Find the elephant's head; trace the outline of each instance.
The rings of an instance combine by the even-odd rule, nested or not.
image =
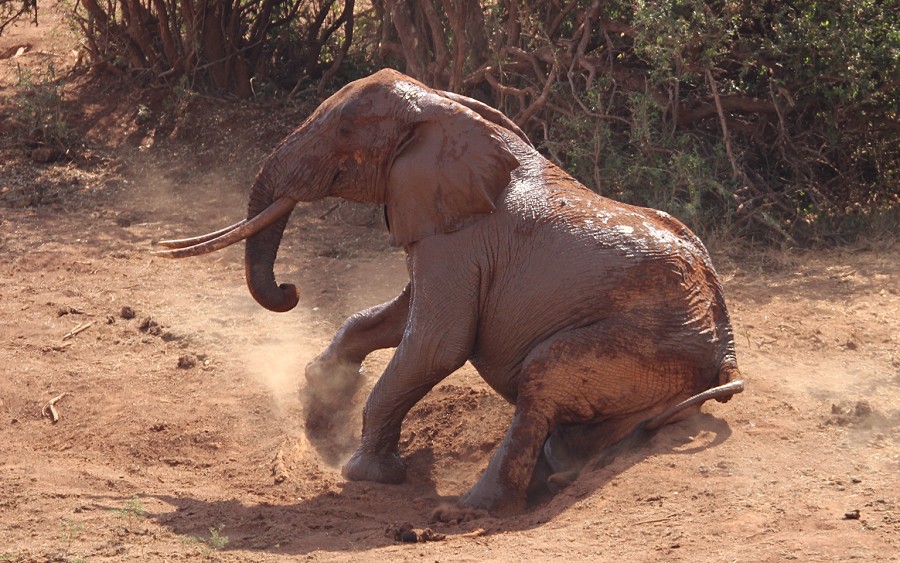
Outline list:
[[[290,311],[298,302],[297,288],[288,284],[276,285],[273,266],[287,220],[297,202],[317,200],[330,195],[354,201],[384,203],[393,245],[408,245],[434,234],[455,231],[494,211],[494,201],[509,183],[511,171],[520,165],[509,149],[503,128],[528,143],[526,136],[503,114],[470,98],[431,89],[397,71],[383,70],[348,85],[322,103],[302,125],[282,141],[263,164],[250,193],[247,219],[220,231],[196,238],[160,242],[171,249],[157,253],[171,258],[204,254],[246,239],[245,267],[249,291],[262,306],[274,311]]]

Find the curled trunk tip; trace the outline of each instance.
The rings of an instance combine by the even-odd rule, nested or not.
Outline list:
[[[299,290],[294,284],[280,284],[275,289],[264,294],[258,295],[254,289],[253,284],[249,282],[248,286],[253,297],[262,305],[266,308],[274,312],[287,312],[293,309],[299,303]],[[250,279],[250,275],[248,272],[248,279]]]
[[[286,197],[279,198],[272,201],[267,193],[256,187],[251,195],[251,201],[248,213],[249,217],[257,216],[262,210],[279,209],[265,228],[247,237],[245,249],[245,271],[248,288],[251,294],[258,303],[269,310],[277,312],[285,312],[294,308],[299,300],[299,292],[296,286],[289,284],[277,285],[274,273],[274,264],[286,225],[296,201]]]

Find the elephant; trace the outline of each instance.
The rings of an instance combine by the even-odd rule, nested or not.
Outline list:
[[[383,205],[390,244],[404,249],[410,281],[395,299],[349,316],[325,350],[306,367],[307,384],[323,402],[343,400],[360,385],[360,363],[375,349],[396,348],[365,403],[360,444],[341,470],[345,479],[393,483],[405,481],[406,469],[398,448],[402,422],[410,409],[436,385],[469,360],[486,383],[515,407],[511,423],[478,482],[458,500],[460,507],[502,515],[524,511],[538,467],[551,467],[550,473],[566,470],[567,448],[610,447],[640,428],[657,428],[711,398],[724,402],[743,388],[735,356],[733,331],[721,284],[705,246],[686,226],[665,212],[623,204],[596,194],[540,154],[513,120],[482,102],[454,93],[433,89],[395,70],[382,70],[345,86],[326,100],[266,158],[252,185],[246,219],[214,233],[188,239],[161,241],[163,257],[199,256],[245,239],[245,274],[250,293],[264,308],[281,313],[292,309],[300,300],[296,286],[276,283],[273,267],[287,220],[297,204],[331,196]]]

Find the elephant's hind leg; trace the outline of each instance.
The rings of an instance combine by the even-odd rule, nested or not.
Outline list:
[[[679,352],[650,341],[650,336],[622,323],[603,323],[557,334],[534,349],[529,355],[521,370],[514,419],[504,439],[482,478],[460,502],[477,507],[503,511],[522,509],[535,466],[550,432],[561,425],[597,425],[589,435],[598,442],[594,451],[615,444],[630,434],[639,423],[652,417],[695,392],[701,372],[694,361]]]
[[[519,512],[525,508],[526,496],[534,469],[553,419],[552,405],[534,400],[526,390],[525,397],[520,392],[512,422],[498,449],[491,459],[485,472],[473,488],[460,499],[460,504],[478,509],[486,509],[498,514]]]

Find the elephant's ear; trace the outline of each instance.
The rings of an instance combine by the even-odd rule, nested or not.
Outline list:
[[[443,97],[439,102],[421,112],[421,120],[412,125],[408,135],[397,149],[387,178],[386,209],[392,245],[404,246],[435,234],[457,231],[495,211],[495,201],[510,182],[511,172],[520,165],[504,141],[490,124],[474,112]]]
[[[479,115],[483,118],[512,132],[521,138],[524,142],[533,147],[533,145],[525,133],[509,118],[501,112],[486,104],[477,100],[462,95],[447,91],[438,91],[441,95],[461,104]]]

